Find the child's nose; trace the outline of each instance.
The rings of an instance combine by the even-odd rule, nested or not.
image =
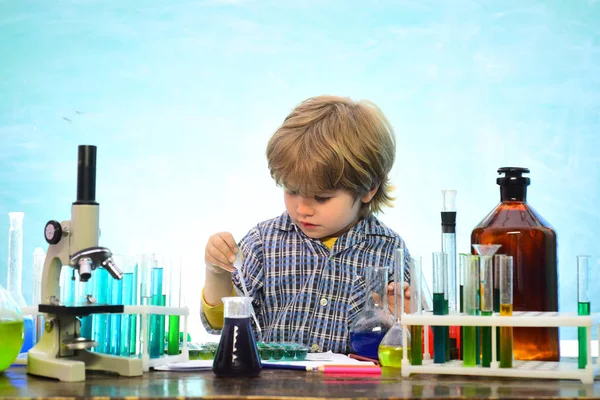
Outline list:
[[[314,214],[314,210],[310,203],[310,199],[305,199],[301,198],[298,202],[297,209],[297,213],[301,215],[312,215]]]

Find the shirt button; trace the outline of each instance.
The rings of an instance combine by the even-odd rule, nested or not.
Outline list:
[[[319,351],[319,345],[315,343],[315,345],[314,343],[311,347],[312,350],[316,352]]]
[[[326,306],[328,304],[328,300],[326,298],[322,298],[320,301],[321,306]]]

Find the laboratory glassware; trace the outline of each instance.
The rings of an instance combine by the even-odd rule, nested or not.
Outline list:
[[[366,357],[377,359],[379,345],[386,334],[392,326],[394,321],[393,316],[389,311],[387,301],[388,267],[384,266],[379,266],[375,267],[365,267],[366,286],[364,306],[361,312],[357,315],[355,321],[349,326],[350,338],[350,343],[355,354]]]
[[[171,307],[182,307],[182,264],[180,256],[172,256],[169,264],[168,283],[168,301],[167,305]],[[180,315],[170,315],[168,322],[167,349],[167,355],[175,355],[179,354],[180,345],[179,341],[180,331]]]
[[[443,201],[441,215],[442,237],[442,252],[447,253],[447,268],[448,272],[447,289],[446,293],[448,301],[448,309],[453,312],[459,311],[458,295],[457,260],[456,235],[456,218],[457,214],[456,205],[456,190],[442,190],[442,199]],[[453,326],[448,328],[449,332],[446,350],[450,359],[459,359],[459,351],[457,339],[459,327]]]
[[[447,311],[445,293],[447,287],[446,282],[447,275],[446,270],[447,257],[446,253],[436,252],[432,254],[433,270],[433,315],[446,315]],[[445,363],[447,360],[446,354],[447,336],[448,331],[446,326],[433,326],[434,344],[434,363]]]
[[[45,258],[45,251],[39,247],[35,247],[33,254],[33,280],[32,303],[34,307],[38,307],[42,302],[42,298],[41,294],[42,288],[42,275]],[[35,338],[34,343],[38,343],[44,331],[44,318],[43,314],[37,314],[35,322]]]
[[[590,294],[589,290],[590,256],[582,255],[577,256],[577,273],[578,315],[590,315]],[[578,327],[578,367],[581,369],[585,368],[587,363],[587,356],[589,349],[587,349],[587,328],[583,327]]]
[[[401,315],[404,314],[404,260],[405,250],[400,248],[394,250],[394,318],[395,322],[385,335],[378,347],[378,357],[381,365],[385,367],[401,368],[403,355],[403,336],[407,334],[408,343],[410,343],[410,332],[401,325]],[[406,350],[410,353],[410,348]]]
[[[0,372],[4,371],[12,364],[19,354],[24,342],[24,323],[19,306],[10,293],[0,285]]]
[[[514,301],[513,306],[515,311],[529,311],[552,312],[558,311],[558,277],[557,254],[557,238],[555,230],[526,201],[527,187],[530,183],[530,178],[522,175],[530,172],[528,168],[499,168],[497,173],[505,175],[497,178],[497,182],[500,187],[501,201],[477,226],[471,233],[471,244],[481,244],[494,243],[502,245],[503,253],[514,258]],[[558,328],[520,327],[514,329],[514,359],[546,361],[559,361],[560,354]]]
[[[244,258],[242,252],[239,250],[235,257],[234,266],[237,271],[244,295],[244,296],[249,297],[249,293],[244,276],[242,267],[243,267]],[[256,335],[257,341],[261,342],[263,341],[262,330],[260,326],[259,322],[254,311],[253,306],[251,309],[251,315],[255,324]]]
[[[7,289],[20,308],[27,305],[22,294],[23,251],[23,224],[24,212],[8,212],[10,222],[8,244],[8,266]],[[24,323],[25,335],[21,352],[26,352],[33,347],[35,339],[34,317],[28,315],[23,318]]]
[[[478,315],[478,303],[479,277],[479,256],[473,255],[468,255],[468,261],[465,266],[464,299],[464,310],[466,315],[473,316]],[[463,326],[463,345],[462,349],[463,359],[463,366],[468,367],[474,367],[478,364],[479,354],[479,348],[477,345],[476,336],[477,326]]]
[[[464,294],[465,276],[465,272],[467,269],[467,265],[469,261],[470,254],[460,253],[459,258],[459,310],[461,314],[465,312],[464,309]],[[463,328],[461,325],[460,330],[460,344],[459,359],[463,360]]]
[[[499,272],[500,286],[500,316],[512,316],[513,310],[513,256],[505,256],[500,258]],[[513,349],[513,326],[501,327],[500,336],[500,368],[512,368],[512,363],[514,354]]]
[[[422,282],[423,278],[422,273],[422,260],[420,255],[416,257],[412,257],[410,263],[410,274],[411,278],[410,293],[411,303],[410,301],[411,314],[422,314],[423,305],[422,296]],[[423,347],[428,345],[427,343],[423,344],[423,326],[414,325],[410,327],[411,334],[410,338],[411,348],[410,346],[411,364],[414,365],[422,365],[423,353]]]
[[[493,259],[491,255],[480,256],[480,310],[482,316],[493,316]],[[481,327],[481,366],[488,368],[491,366],[492,340],[492,328],[488,326]]]
[[[223,297],[224,309],[224,323],[219,344],[215,356],[213,363],[213,372],[220,377],[251,377],[259,375],[262,368],[255,339],[251,325],[251,306],[252,299],[248,297]]]

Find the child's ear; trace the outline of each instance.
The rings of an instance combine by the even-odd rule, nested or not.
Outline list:
[[[361,196],[361,201],[364,203],[369,203],[378,191],[379,185],[378,185],[365,194],[362,198]]]

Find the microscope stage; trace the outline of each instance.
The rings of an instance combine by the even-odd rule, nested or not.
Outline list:
[[[65,306],[59,305],[39,304],[39,311],[45,313],[58,315],[79,316],[87,316],[91,314],[102,313],[123,313],[124,309],[124,305],[109,305],[105,304],[91,305],[83,305]]]

